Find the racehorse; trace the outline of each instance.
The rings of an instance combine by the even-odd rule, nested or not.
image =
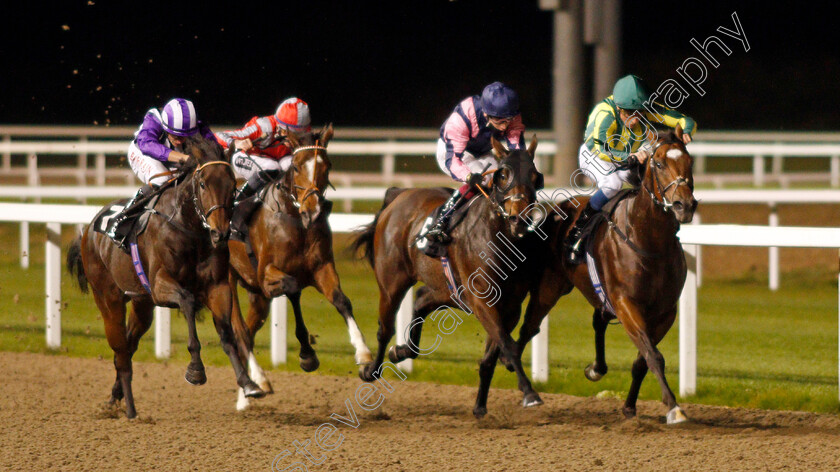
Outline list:
[[[192,357],[184,378],[191,384],[200,385],[206,382],[205,370],[200,357],[200,345],[196,332],[195,315],[203,305],[210,309],[223,348],[232,363],[238,383],[250,397],[265,395],[248,376],[240,359],[230,320],[232,297],[227,279],[229,255],[226,245],[232,206],[235,178],[229,162],[217,143],[198,137],[189,137],[184,147],[191,158],[161,194],[158,203],[151,212],[146,229],[136,238],[139,258],[148,275],[148,284],[142,283],[134,268],[131,257],[120,249],[106,236],[94,230],[93,225],[110,206],[106,206],[72,244],[67,257],[68,270],[76,275],[81,290],[86,293],[89,283],[104,322],[107,340],[114,353],[114,360],[117,376],[110,398],[111,405],[125,397],[125,414],[129,419],[136,416],[132,387],[132,357],[142,336],[152,324],[154,306],[179,308],[186,318],[189,331],[188,349]],[[126,326],[126,303],[129,299],[133,307]]]
[[[585,368],[585,376],[592,381],[600,380],[607,372],[604,350],[604,335],[608,322],[615,316],[639,351],[632,368],[632,382],[622,411],[627,418],[636,416],[636,402],[641,384],[648,370],[652,370],[661,388],[662,401],[668,409],[666,419],[669,424],[686,421],[687,417],[677,403],[665,377],[663,355],[656,347],[674,323],[679,297],[686,278],[686,265],[683,250],[676,234],[681,223],[691,222],[698,203],[693,194],[693,160],[682,141],[682,129],[678,126],[675,131],[656,137],[652,156],[639,168],[641,185],[632,196],[620,201],[615,208],[608,224],[601,224],[593,233],[592,252],[601,281],[614,313],[601,300],[595,290],[586,264],[571,266],[564,261],[562,242],[574,222],[572,218],[561,219],[557,216],[572,214],[577,216],[587,200],[564,201],[560,206],[563,211],[544,226],[552,247],[550,260],[539,283],[532,291],[518,342],[520,356],[529,340],[539,332],[539,324],[560,297],[577,287],[594,308],[593,325],[595,331],[596,361]]]
[[[283,295],[287,296],[293,307],[296,326],[296,336],[300,343],[300,366],[307,373],[319,368],[319,360],[310,342],[310,336],[303,320],[300,305],[301,290],[312,285],[333,304],[346,322],[351,342],[355,349],[355,360],[357,364],[371,363],[371,354],[354,318],[351,302],[341,289],[334,261],[331,231],[328,218],[332,203],[325,199],[324,192],[329,184],[329,171],[332,165],[327,154],[327,146],[333,135],[333,125],[327,125],[318,134],[306,134],[299,137],[290,134],[288,141],[293,153],[293,164],[280,179],[267,186],[258,194],[264,203],[255,213],[249,224],[249,241],[256,264],[251,261],[244,242],[230,240],[229,245],[231,257],[230,286],[235,288],[238,282],[247,290],[250,304],[247,320],[243,320],[234,289],[234,326],[241,353],[247,357],[251,375],[265,391],[271,392],[271,386],[253,355],[254,336],[266,321],[271,299]],[[243,409],[247,407],[248,402],[241,389],[236,408]]]
[[[535,201],[537,188],[541,188],[542,175],[537,172],[533,162],[537,141],[535,136],[527,150],[507,151],[495,138],[491,141],[498,157],[504,158],[492,177],[492,194],[486,198],[476,197],[463,221],[452,231],[453,243],[446,248],[454,277],[465,284],[467,289],[445,276],[441,260],[425,255],[414,243],[430,213],[448,199],[452,189],[390,189],[374,221],[357,232],[351,247],[362,251],[374,270],[380,291],[378,340],[379,346],[376,359],[359,374],[364,381],[372,381],[381,376],[385,351],[395,331],[395,315],[405,294],[418,280],[426,284],[417,290],[412,323],[407,337],[409,345],[394,346],[387,352],[392,363],[418,356],[422,324],[431,312],[437,310],[432,320],[449,318],[458,324],[459,317],[449,307],[473,312],[488,334],[484,357],[480,362],[480,385],[473,414],[480,418],[486,414],[486,400],[493,371],[500,352],[510,361],[508,367],[517,373],[519,389],[523,392],[523,407],[535,406],[543,403],[523,370],[519,356],[513,356],[516,346],[510,334],[519,320],[521,304],[531,284],[532,273],[526,265],[535,258],[522,259],[516,256],[533,236],[526,238],[531,207]]]

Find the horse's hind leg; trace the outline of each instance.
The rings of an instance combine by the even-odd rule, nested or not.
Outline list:
[[[93,290],[95,301],[102,315],[107,340],[114,353],[114,364],[116,372],[116,382],[112,388],[111,397],[109,403],[113,404],[125,397],[126,417],[133,418],[137,415],[131,390],[132,370],[131,357],[125,323],[126,309],[122,294],[117,287],[113,286],[110,290]]]
[[[346,296],[341,289],[338,275],[332,262],[328,262],[320,267],[314,274],[314,280],[316,288],[332,303],[344,319],[347,325],[351,343],[355,349],[355,361],[357,365],[365,365],[372,362],[371,353],[365,342],[364,336],[359,329],[353,314],[352,305],[350,301]]]
[[[594,310],[592,324],[595,334],[595,343],[596,357],[594,362],[585,368],[585,374],[586,378],[593,382],[598,381],[607,373],[608,369],[605,359],[605,345],[604,338],[608,323],[605,313],[599,309]]]
[[[449,301],[449,297],[448,293],[444,293],[434,292],[432,288],[428,286],[424,286],[417,290],[410,332],[407,338],[409,344],[390,347],[388,352],[389,360],[395,364],[407,358],[415,359],[419,354],[420,341],[422,332],[423,322],[413,322],[419,319],[422,321],[434,310]]]
[[[473,413],[475,417],[480,419],[486,415],[487,411],[486,405],[490,386],[498,359],[500,351],[498,347],[488,337],[485,342],[485,353],[479,364],[479,372],[480,382]]]
[[[360,379],[371,382],[377,379],[374,374],[378,371],[384,360],[385,353],[390,342],[395,333],[395,316],[401,302],[406,293],[413,285],[412,281],[408,280],[400,280],[394,281],[393,278],[390,282],[393,289],[383,287],[380,283],[379,322],[379,326],[377,334],[378,346],[378,351],[373,363],[360,368]]]

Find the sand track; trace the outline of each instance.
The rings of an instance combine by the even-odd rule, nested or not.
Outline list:
[[[277,393],[259,401],[248,413],[234,411],[235,390],[231,369],[208,367],[208,383],[198,388],[183,381],[184,365],[135,363],[134,382],[138,419],[128,422],[121,413],[103,408],[114,379],[112,361],[17,353],[0,353],[0,451],[0,470],[269,470],[273,459],[287,449],[294,454],[294,441],[312,440],[307,449],[324,462],[308,466],[309,470],[421,471],[508,470],[573,470],[580,471],[647,470],[840,470],[840,418],[833,415],[739,409],[683,404],[692,423],[672,428],[663,424],[665,409],[659,402],[639,402],[640,419],[627,421],[620,418],[620,401],[543,394],[544,406],[526,411],[517,405],[521,397],[517,391],[492,390],[488,418],[477,422],[471,414],[475,388],[393,381],[394,393],[388,393],[381,406],[367,413],[352,398],[360,382],[357,378],[268,372]],[[344,441],[334,450],[323,453],[313,439],[319,424],[333,422]],[[344,399],[351,399],[360,426],[354,429],[329,418],[332,412],[348,417]],[[281,459],[279,471],[304,457],[297,455]]]

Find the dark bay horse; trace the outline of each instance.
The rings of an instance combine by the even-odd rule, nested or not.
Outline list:
[[[593,253],[602,284],[618,319],[639,352],[632,366],[632,381],[623,410],[624,415],[629,418],[636,416],[636,402],[641,384],[648,370],[652,370],[661,388],[662,400],[668,409],[667,423],[679,423],[687,420],[667,382],[664,371],[664,357],[656,347],[674,323],[679,299],[686,277],[686,265],[683,250],[676,235],[680,223],[691,222],[698,203],[693,195],[693,160],[682,141],[682,130],[678,127],[675,131],[659,136],[654,142],[654,153],[641,169],[641,188],[617,205],[610,224],[601,224],[594,234]],[[596,361],[585,369],[586,378],[598,381],[607,371],[604,353],[604,335],[608,322],[612,317],[593,288],[586,263],[569,267],[564,259],[562,242],[587,200],[580,197],[576,206],[569,200],[559,206],[570,218],[550,217],[542,228],[548,234],[551,250],[545,258],[549,261],[538,285],[532,291],[518,342],[520,355],[528,341],[539,332],[539,324],[560,297],[577,287],[595,309],[593,316],[593,326],[595,330]]]
[[[281,179],[269,185],[260,194],[263,203],[249,223],[249,239],[257,265],[252,265],[243,242],[229,241],[231,258],[230,285],[235,288],[239,282],[247,290],[250,303],[247,319],[243,320],[237,298],[234,299],[234,326],[241,353],[247,357],[251,375],[263,389],[270,392],[271,387],[253,354],[254,336],[267,320],[271,299],[283,295],[288,296],[293,308],[296,327],[295,334],[300,343],[300,367],[309,373],[319,367],[319,361],[310,341],[310,336],[303,320],[300,305],[301,290],[312,285],[332,303],[346,321],[351,343],[355,349],[355,360],[357,364],[371,363],[371,354],[354,318],[351,302],[343,293],[335,266],[332,244],[332,234],[328,220],[331,203],[323,197],[329,182],[330,161],[327,152],[327,146],[333,135],[332,125],[328,125],[318,134],[290,135],[288,140],[293,150],[293,164]],[[249,404],[241,389],[236,408],[243,409]]]
[[[379,348],[374,362],[361,372],[361,379],[371,382],[380,375],[386,349],[395,332],[395,315],[405,294],[419,281],[426,284],[417,290],[413,318],[408,338],[410,345],[393,346],[387,353],[393,363],[418,356],[423,321],[435,310],[448,310],[453,317],[457,316],[449,307],[473,312],[488,334],[484,358],[480,362],[480,386],[473,414],[480,418],[486,414],[486,400],[491,377],[500,352],[511,361],[508,366],[516,372],[525,407],[535,406],[543,403],[523,370],[519,356],[513,356],[516,346],[510,334],[520,318],[520,307],[532,283],[533,272],[526,265],[535,258],[521,259],[522,249],[535,237],[527,231],[530,213],[543,177],[534,168],[533,158],[537,143],[535,137],[527,150],[506,151],[494,138],[493,147],[498,157],[504,158],[493,176],[492,194],[488,199],[477,195],[463,221],[452,231],[453,241],[447,248],[455,279],[464,285],[450,289],[440,259],[428,257],[413,242],[430,213],[450,197],[452,189],[390,189],[374,221],[358,232],[352,247],[363,251],[374,270],[380,291],[378,340]],[[447,317],[439,313],[431,319]]]
[[[107,339],[113,351],[117,376],[110,398],[112,404],[125,397],[126,417],[132,418],[136,416],[131,384],[132,378],[132,357],[138,346],[139,340],[152,324],[154,306],[179,308],[186,318],[189,331],[188,349],[192,358],[185,375],[186,381],[199,386],[207,381],[200,355],[200,345],[196,332],[195,315],[203,305],[210,309],[223,348],[233,365],[238,385],[246,390],[247,395],[257,397],[265,394],[248,376],[239,356],[230,320],[232,301],[231,291],[227,280],[229,255],[226,244],[235,185],[234,174],[219,145],[199,137],[189,137],[184,149],[191,157],[173,186],[163,191],[145,230],[137,239],[140,259],[148,277],[149,292],[144,288],[134,270],[131,257],[119,249],[107,236],[94,231],[91,223],[74,242],[68,253],[67,262],[69,270],[76,275],[81,290],[86,293],[88,284],[92,287],[94,298],[103,318]],[[129,300],[133,306],[126,324],[126,304]]]

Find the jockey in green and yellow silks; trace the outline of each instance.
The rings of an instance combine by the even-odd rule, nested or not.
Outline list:
[[[592,196],[566,239],[567,261],[573,265],[582,262],[583,253],[580,241],[582,231],[589,219],[600,210],[607,201],[618,193],[631,174],[634,166],[645,163],[651,152],[647,139],[656,126],[675,127],[679,125],[684,131],[683,139],[686,144],[690,142],[697,126],[693,119],[663,105],[649,100],[650,95],[643,81],[638,76],[628,75],[618,80],[614,87],[613,94],[596,105],[590,113],[584,135],[584,142],[579,149],[579,167],[591,178],[596,181],[598,189]]]

